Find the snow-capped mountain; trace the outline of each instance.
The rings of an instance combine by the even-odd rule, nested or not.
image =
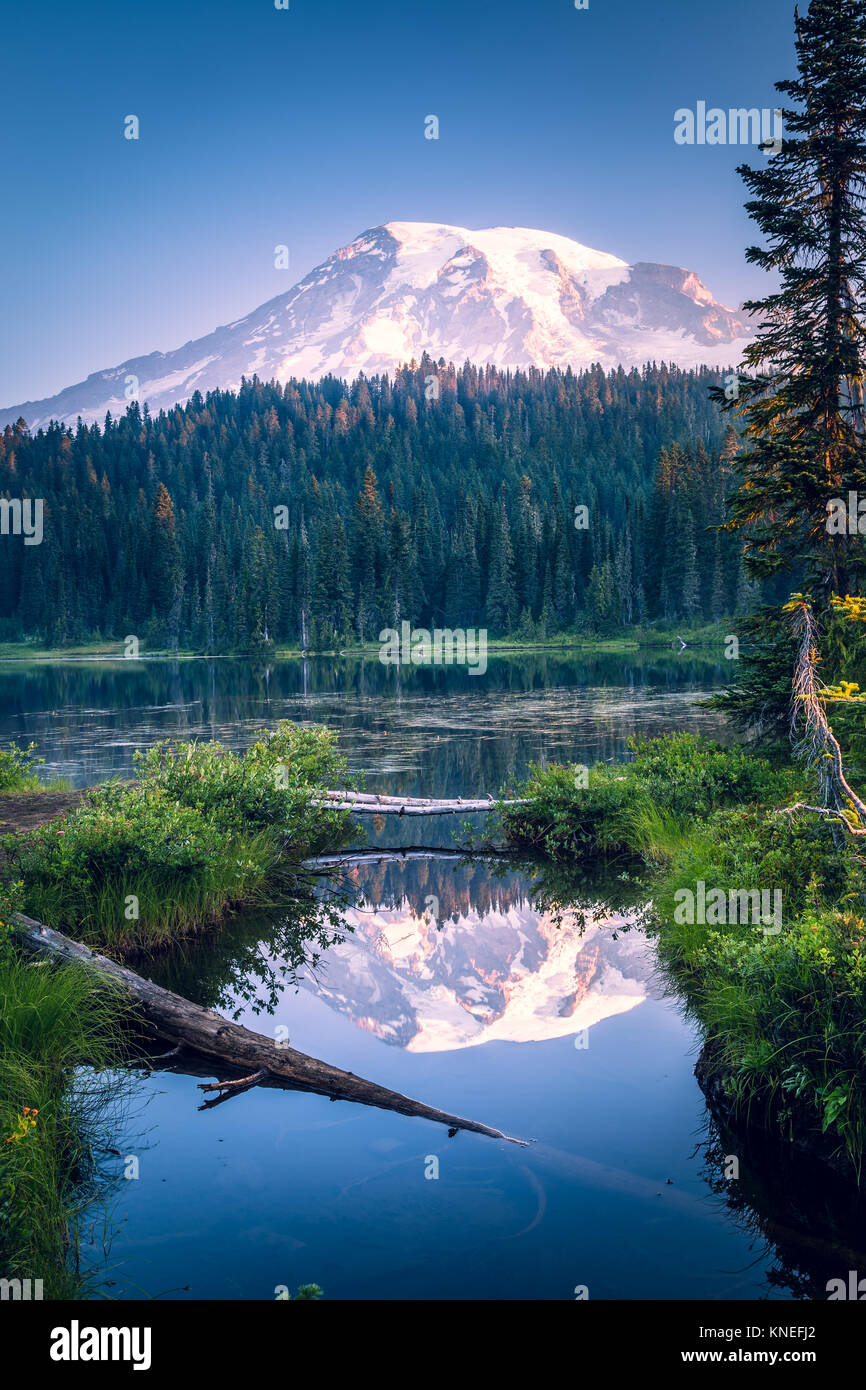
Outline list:
[[[622,931],[628,919],[602,906],[588,913],[586,922],[568,918],[558,925],[523,898],[480,912],[471,907],[438,927],[408,904],[363,912],[349,909],[344,916],[352,934],[323,954],[315,972],[302,984],[360,1027],[385,1042],[415,1052],[446,1051],[496,1041],[539,1041],[575,1035],[656,995],[653,950],[642,932]]]
[[[133,392],[155,412],[216,388],[237,388],[243,376],[266,380],[383,373],[428,353],[436,360],[517,367],[641,366],[649,360],[674,362],[683,367],[736,365],[751,334],[747,320],[717,302],[693,271],[641,261],[633,265],[557,234],[523,228],[498,227],[474,231],[446,224],[393,222],[362,233],[287,291],[242,318],[174,351],[150,353],[97,373],[52,397],[0,410],[0,427],[23,416],[34,430],[51,419],[101,421],[106,412],[123,413]]]

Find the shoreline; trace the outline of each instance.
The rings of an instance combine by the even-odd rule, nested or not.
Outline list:
[[[212,653],[196,652],[188,649],[141,651],[137,657],[125,657],[121,651],[102,644],[69,646],[55,649],[38,647],[29,650],[26,642],[0,642],[0,664],[75,663],[126,664],[143,661],[248,661],[258,659],[285,661],[319,658],[364,660],[379,657],[381,643],[318,651],[276,646],[269,650]],[[488,655],[505,656],[517,654],[588,652],[597,654],[624,655],[645,651],[667,650],[674,656],[696,652],[707,652],[724,641],[729,622],[683,634],[656,632],[644,629],[625,629],[622,634],[592,637],[571,636],[531,642],[508,638],[488,640]],[[417,664],[422,669],[433,662]]]

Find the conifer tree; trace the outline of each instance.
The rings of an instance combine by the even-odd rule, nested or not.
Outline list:
[[[744,354],[750,375],[740,379],[738,399],[725,401],[719,388],[712,393],[724,408],[736,412],[743,428],[740,452],[724,447],[737,485],[731,497],[729,526],[743,538],[743,563],[736,577],[736,611],[750,613],[758,598],[748,579],[775,579],[774,590],[783,599],[793,586],[809,590],[819,620],[831,609],[834,596],[844,596],[863,583],[864,555],[861,538],[828,530],[828,503],[866,490],[866,422],[863,407],[866,331],[862,316],[866,273],[866,0],[812,0],[807,16],[795,11],[797,76],[776,86],[788,101],[783,111],[785,134],[781,150],[757,170],[745,165],[739,170],[753,198],[745,206],[764,236],[764,245],[748,248],[747,260],[779,276],[780,288],[744,306],[758,317],[756,340]],[[787,735],[794,646],[782,609],[763,605],[741,625],[747,643],[734,686],[715,702],[744,727],[781,738]],[[836,666],[836,654],[829,643],[823,653]]]
[[[753,197],[745,206],[763,234],[765,244],[747,249],[747,260],[779,276],[780,288],[744,307],[758,317],[757,337],[744,354],[750,374],[739,382],[739,399],[725,402],[721,387],[714,394],[745,423],[745,448],[732,462],[739,483],[731,501],[731,524],[743,532],[748,573],[757,578],[803,566],[806,584],[824,598],[846,593],[865,568],[862,541],[848,535],[829,535],[826,527],[828,500],[866,489],[866,425],[862,400],[866,373],[866,327],[862,315],[866,283],[866,221],[864,215],[866,160],[866,0],[812,0],[807,16],[797,16],[797,77],[775,85],[791,103],[783,109],[785,136],[781,150],[758,169],[742,166],[739,171]]]
[[[503,487],[498,508],[494,516],[491,541],[490,576],[487,598],[487,621],[494,631],[505,633],[511,632],[516,616],[516,597],[514,579],[514,558]]]
[[[695,529],[691,514],[686,512],[683,518],[679,559],[681,570],[681,597],[680,610],[685,620],[692,620],[697,616],[700,606],[700,592],[695,541]]]

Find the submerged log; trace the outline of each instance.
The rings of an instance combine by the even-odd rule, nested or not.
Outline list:
[[[302,1053],[268,1037],[256,1033],[159,986],[114,961],[21,914],[15,916],[16,939],[27,952],[83,966],[122,991],[153,1038],[157,1037],[207,1058],[217,1064],[206,1074],[219,1075],[226,1068],[241,1068],[244,1079],[258,1071],[266,1071],[265,1083],[329,1096],[333,1100],[348,1100],[430,1120],[458,1130],[465,1130],[520,1144],[525,1143],[486,1125],[449,1114]]]
[[[478,862],[494,858],[517,860],[520,856],[518,851],[487,846],[477,849],[444,849],[440,847],[384,847],[380,849],[363,850],[317,856],[303,861],[301,866],[310,871],[317,871],[423,860],[472,860]]]

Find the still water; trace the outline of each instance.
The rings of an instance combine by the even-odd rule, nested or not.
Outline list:
[[[616,870],[577,869],[568,912],[551,912],[543,873],[423,855],[353,869],[340,940],[313,962],[293,962],[288,988],[278,985],[286,957],[285,923],[251,915],[168,958],[138,964],[144,973],[269,1035],[283,1028],[294,1047],[429,1103],[535,1142],[525,1148],[374,1109],[292,1092],[255,1089],[203,1114],[196,1078],[160,1071],[137,1084],[116,1146],[139,1160],[139,1178],[116,1183],[111,1208],[113,1238],[104,1273],[111,1297],[271,1299],[277,1286],[318,1282],[330,1299],[571,1299],[584,1286],[592,1299],[819,1297],[862,1243],[845,1197],[788,1152],[718,1134],[692,1073],[700,1038],[656,974],[652,943],[630,925],[640,892]],[[663,654],[653,658],[536,654],[493,659],[484,677],[448,670],[400,672],[357,660],[0,664],[0,741],[35,739],[46,760],[45,772],[84,785],[132,771],[132,751],[167,736],[216,738],[241,749],[280,718],[333,725],[349,763],[373,790],[435,796],[495,794],[534,762],[621,759],[630,734],[688,729],[726,738],[725,729],[698,701],[729,674],[726,662]],[[366,824],[369,845],[453,849],[454,817]],[[724,1177],[731,1154],[741,1161],[738,1182]]]

